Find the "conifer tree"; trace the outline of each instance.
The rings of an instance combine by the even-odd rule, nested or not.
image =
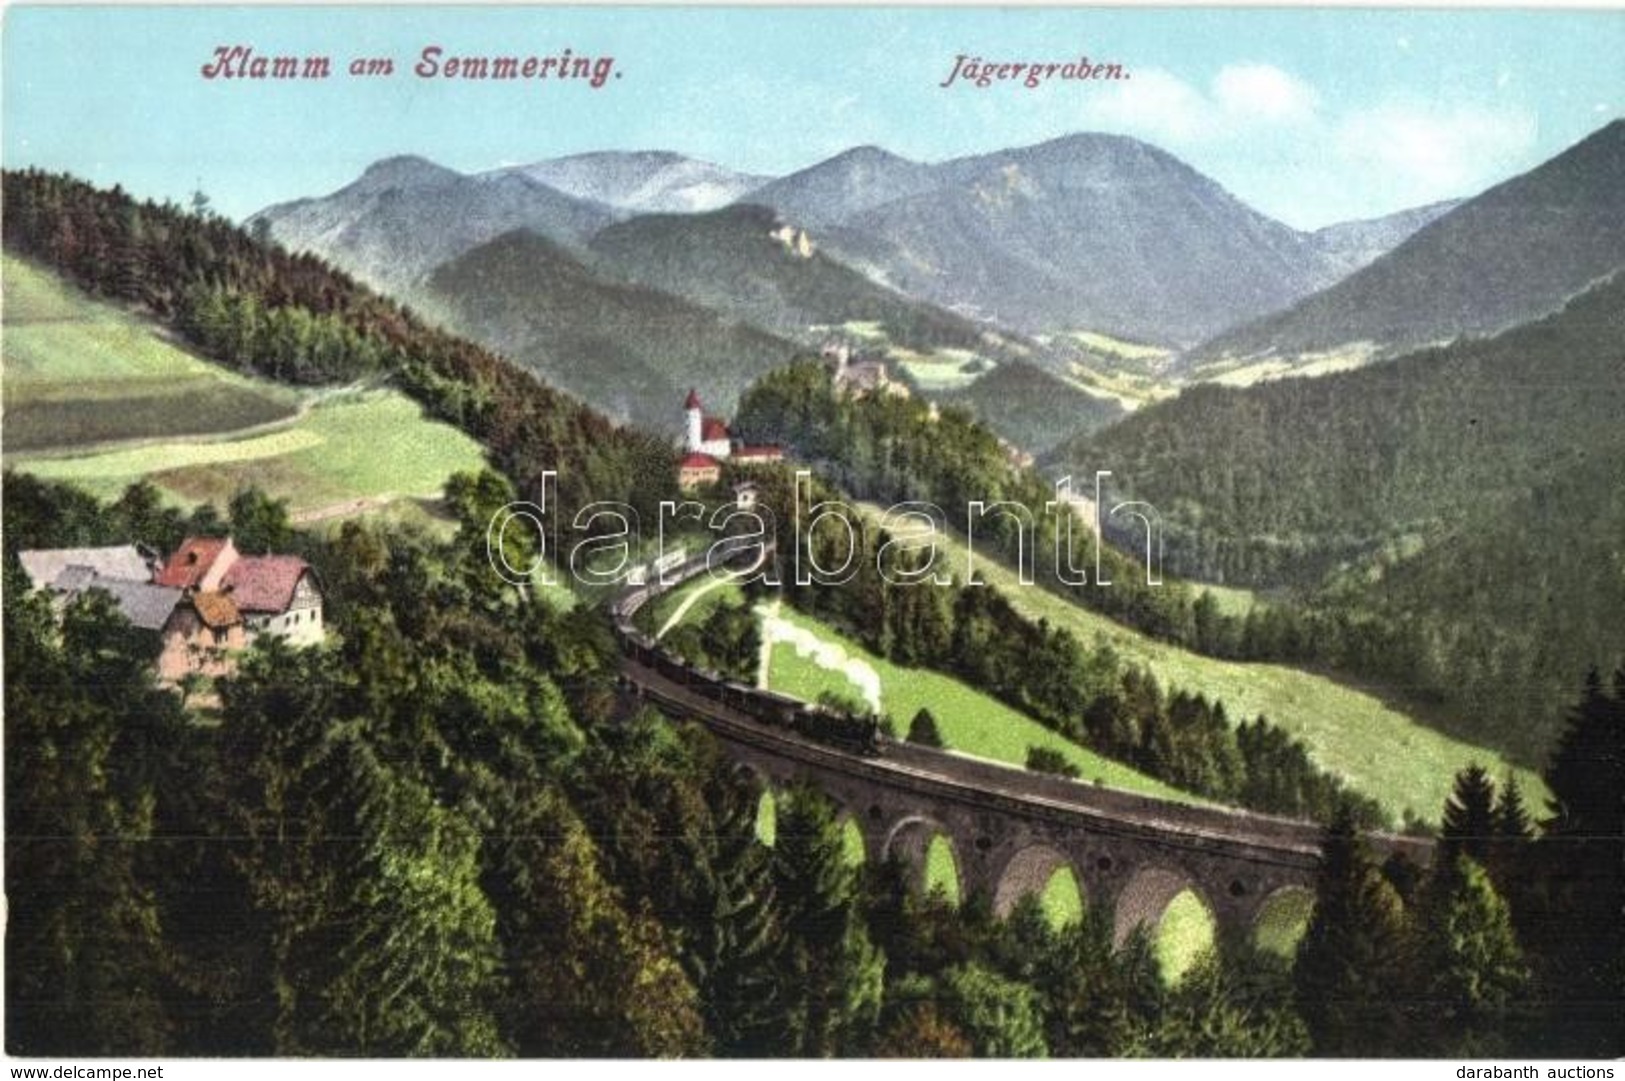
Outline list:
[[[1522,791],[1515,774],[1509,770],[1501,789],[1493,814],[1494,839],[1485,866],[1496,886],[1512,908],[1515,922],[1526,907],[1529,885],[1526,880],[1530,867],[1530,853],[1535,831],[1523,800]]]
[[[1501,791],[1494,813],[1494,833],[1500,841],[1513,843],[1529,841],[1534,837],[1533,825],[1524,804],[1521,789],[1515,774],[1509,771]]]
[[[1572,709],[1545,777],[1552,792],[1551,815],[1536,846],[1540,893],[1532,922],[1547,985],[1555,1001],[1550,1034],[1554,1045],[1575,1054],[1616,1055],[1625,1053],[1625,1027],[1618,1023],[1625,1010],[1625,671],[1625,667],[1615,674],[1611,697],[1595,668],[1588,674],[1580,702]]]
[[[1053,1055],[1066,1058],[1115,1056],[1122,1053],[1137,1026],[1137,1007],[1160,996],[1160,979],[1145,934],[1134,935],[1121,953],[1114,953],[1111,922],[1099,909],[1086,906],[1082,920],[1061,929],[1054,937],[1053,947],[1044,954],[1034,981],[1046,999],[1046,1041]]]
[[[334,950],[312,976],[321,1003],[311,1031],[301,1034],[301,1043],[311,1051],[384,1057],[417,1056],[491,1057],[508,1053],[492,1007],[502,989],[494,913],[479,884],[479,837],[462,817],[438,805],[426,787],[384,765],[363,742],[347,741],[343,758],[350,796],[355,800],[353,849],[338,870],[337,910],[323,937]]]
[[[1485,770],[1475,763],[1457,773],[1452,792],[1445,805],[1441,826],[1441,845],[1448,867],[1453,865],[1455,855],[1464,854],[1481,863],[1486,859],[1497,835],[1494,784]]]
[[[1438,869],[1419,927],[1418,975],[1421,1000],[1415,1024],[1429,1035],[1430,1046],[1449,1054],[1505,1054],[1508,1050],[1506,1022],[1510,1011],[1526,989],[1530,975],[1512,927],[1510,911],[1483,866],[1462,853],[1455,856],[1450,870]]]
[[[1564,838],[1593,838],[1616,841],[1625,836],[1625,669],[1615,676],[1616,694],[1610,698],[1596,669],[1588,674],[1581,702],[1572,710],[1545,778],[1553,791],[1551,833]]]
[[[952,1024],[967,1036],[977,1056],[1008,1059],[1049,1057],[1038,998],[1031,985],[1007,978],[975,962],[948,970],[942,978],[942,996],[945,1014]]]
[[[674,955],[669,935],[647,911],[628,911],[614,886],[603,876],[594,842],[572,807],[558,791],[545,787],[516,812],[497,854],[493,883],[507,968],[512,975],[507,1024],[521,1056],[666,1057],[701,1055],[709,1050],[697,993]]]
[[[973,1054],[973,1047],[963,1032],[944,1017],[933,1003],[926,1001],[907,1007],[879,1038],[876,1048],[876,1057],[908,1059],[967,1058]]]
[[[1297,951],[1294,978],[1298,1011],[1308,1025],[1317,1054],[1333,1056],[1355,1056],[1391,1053],[1404,1048],[1402,1000],[1410,969],[1406,912],[1398,895],[1373,863],[1356,831],[1352,815],[1346,807],[1340,809],[1326,832],[1312,918]]]
[[[1246,980],[1244,970],[1257,962],[1236,950],[1208,949],[1168,994],[1160,1010],[1138,1039],[1141,1050],[1158,1057],[1255,1058],[1305,1055],[1309,1049],[1309,1036],[1302,1020],[1291,1007],[1289,990]]]
[[[704,876],[683,954],[701,1000],[701,1006],[718,1055],[760,1058],[773,1052],[782,1034],[773,1028],[773,1019],[783,992],[772,978],[781,946],[769,849],[758,840],[756,826],[758,803],[754,786],[730,783],[710,787],[716,815],[715,846],[703,868]]]
[[[908,741],[922,746],[940,748],[944,746],[936,720],[927,708],[922,707],[911,720],[907,736]]]
[[[6,1041],[8,1053],[25,1055],[162,1054],[170,1047],[171,1022],[164,1005],[168,968],[157,897],[141,866],[144,842],[152,839],[162,762],[154,755],[179,733],[178,699],[152,687],[148,666],[154,658],[105,595],[95,592],[67,606],[58,629],[48,599],[31,591],[19,568],[8,561],[4,588],[6,829]]]
[[[785,941],[778,968],[778,983],[784,994],[780,1024],[785,1039],[780,1052],[803,1058],[857,1053],[866,1047],[878,1019],[885,961],[870,941],[859,907],[856,873],[845,859],[840,830],[832,805],[825,797],[806,787],[789,788],[779,801],[772,873],[783,919]]]

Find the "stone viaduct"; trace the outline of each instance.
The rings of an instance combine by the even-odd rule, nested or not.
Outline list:
[[[1087,902],[1113,912],[1119,943],[1140,923],[1154,924],[1174,898],[1188,888],[1205,904],[1223,935],[1250,934],[1262,913],[1279,898],[1311,896],[1320,859],[1321,828],[1308,822],[1153,798],[885,738],[876,757],[814,741],[725,704],[724,684],[656,651],[633,627],[632,618],[645,601],[706,569],[698,558],[678,569],[673,577],[629,590],[614,605],[617,630],[627,648],[621,671],[627,687],[707,726],[736,761],[773,789],[804,780],[830,796],[862,833],[866,859],[877,862],[897,856],[913,869],[916,885],[924,886],[928,848],[938,836],[951,845],[961,898],[982,892],[1004,916],[1025,893],[1042,890],[1059,868],[1069,868]],[[1434,846],[1426,840],[1377,833],[1367,839],[1380,856],[1400,852],[1422,866],[1431,863]]]
[[[897,741],[885,740],[880,757],[858,755],[803,738],[786,729],[763,723],[699,694],[630,659],[622,665],[627,684],[669,709],[704,722],[734,759],[774,789],[805,780],[831,797],[862,833],[867,860],[900,856],[923,886],[928,846],[939,835],[951,845],[962,898],[982,891],[1004,916],[1022,895],[1043,889],[1055,871],[1068,866],[1089,903],[1110,906],[1119,943],[1141,922],[1154,924],[1174,897],[1189,888],[1205,903],[1222,933],[1250,933],[1263,910],[1276,899],[1312,891],[1319,860],[1321,828],[1311,823],[1156,799]],[[1381,855],[1400,850],[1420,864],[1431,862],[1431,841],[1374,834],[1369,841]]]

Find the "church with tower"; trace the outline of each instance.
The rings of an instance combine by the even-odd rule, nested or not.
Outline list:
[[[700,398],[695,388],[690,390],[684,404],[685,424],[684,455],[678,466],[678,480],[680,488],[688,490],[719,482],[723,460],[752,464],[782,461],[783,449],[776,445],[750,445],[734,438],[725,419],[706,415]]]

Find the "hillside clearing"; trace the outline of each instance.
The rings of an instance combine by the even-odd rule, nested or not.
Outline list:
[[[437,495],[451,472],[480,468],[484,459],[478,444],[449,426],[426,420],[417,404],[395,391],[368,391],[324,403],[283,431],[240,439],[156,443],[76,457],[37,458],[20,455],[10,464],[44,478],[74,483],[105,499],[115,496],[136,479],[148,478],[179,504],[210,502],[223,506],[240,489],[254,484],[275,498],[286,499],[295,514],[350,500],[364,500],[387,495],[427,497]]]
[[[170,342],[157,327],[114,306],[86,296],[20,258],[6,254],[0,262],[4,277],[4,311],[0,334],[0,351],[4,356],[4,449],[9,453],[91,445],[131,439],[216,434],[291,420],[298,408],[301,395],[293,389],[243,377],[201,359]]]
[[[1077,768],[1085,781],[1186,803],[1201,803],[1200,799],[1075,744],[993,698],[949,676],[927,670],[905,668],[881,658],[843,634],[781,603],[757,606],[764,637],[773,644],[769,651],[767,687],[812,702],[827,691],[848,700],[867,701],[877,684],[880,711],[892,718],[901,737],[918,710],[929,708],[949,749],[1024,768],[1029,747],[1055,749]],[[659,601],[653,619],[662,622],[685,603],[690,592],[703,592],[703,598],[686,611],[683,622],[698,624],[719,604],[744,602],[737,585],[708,590],[703,580],[672,591]],[[863,673],[855,682],[851,673]]]
[[[136,479],[150,479],[177,506],[209,501],[223,508],[239,489],[252,485],[288,502],[294,515],[314,525],[392,506],[397,517],[420,520],[434,513],[423,501],[437,497],[451,472],[480,468],[484,459],[479,444],[447,425],[427,420],[418,405],[397,391],[347,389],[300,392],[275,383],[240,376],[172,345],[158,326],[80,293],[21,259],[4,257],[5,464],[46,479],[71,483],[103,499],[115,498]]]

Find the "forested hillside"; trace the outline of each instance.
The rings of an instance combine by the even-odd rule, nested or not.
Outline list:
[[[1557,728],[1576,673],[1625,659],[1625,438],[1613,448],[1575,454],[1523,494],[1469,510],[1416,555],[1381,563],[1371,574],[1335,582],[1325,590],[1325,604],[1372,612],[1420,643],[1418,677],[1446,691],[1454,710],[1471,719],[1480,738],[1536,761]]]
[[[595,273],[570,253],[535,233],[517,232],[496,239],[435,270],[422,291],[424,308],[442,316],[450,327],[496,347],[523,366],[616,416],[657,432],[675,431],[681,422],[680,404],[690,387],[700,387],[706,400],[724,408],[761,372],[791,360],[798,349],[791,342],[651,287],[625,284]]]
[[[1592,289],[1554,315],[1485,341],[1467,341],[1349,373],[1276,382],[1245,389],[1201,386],[1056,452],[1052,467],[1086,476],[1110,468],[1119,493],[1151,501],[1163,515],[1169,566],[1196,579],[1323,590],[1313,603],[1318,610],[1377,617],[1380,638],[1404,648],[1363,650],[1346,658],[1352,669],[1378,681],[1437,695],[1471,723],[1462,734],[1490,741],[1536,761],[1556,728],[1565,691],[1588,666],[1614,664],[1625,651],[1625,577],[1621,576],[1620,477],[1625,475],[1625,281],[1622,274]]]
[[[884,530],[865,530],[854,553],[855,576],[839,586],[814,585],[786,590],[785,597],[798,608],[839,625],[881,655],[904,665],[944,671],[988,692],[1071,740],[1177,787],[1224,804],[1301,819],[1328,821],[1343,807],[1364,828],[1393,828],[1397,825],[1368,794],[1356,792],[1312,761],[1309,749],[1263,717],[1229,717],[1224,702],[1191,688],[1164,687],[1145,669],[1121,662],[1111,649],[1078,641],[1069,631],[1022,617],[996,588],[953,582],[951,587],[899,581],[921,569],[919,559],[896,555]],[[777,471],[759,476],[760,503],[771,511],[783,565],[808,566],[839,566],[848,555],[829,530],[812,537],[792,532],[795,496],[790,475]],[[816,485],[801,497],[811,505],[840,498],[837,492]]]
[[[791,336],[806,334],[809,327],[858,321],[879,323],[894,343],[923,351],[942,346],[974,349],[987,346],[982,329],[970,321],[876,284],[818,250],[816,233],[810,238],[811,250],[805,255],[773,234],[785,224],[772,209],[745,204],[701,215],[649,215],[605,227],[594,236],[589,248],[601,264],[630,281],[663,290],[750,324]],[[793,239],[797,224],[789,222]]]
[[[748,199],[781,208],[792,221],[805,212],[841,260],[876,274],[907,294],[1029,332],[1093,329],[1165,344],[1190,344],[1236,323],[1280,308],[1335,279],[1334,262],[1308,237],[1252,209],[1205,175],[1157,147],[1122,135],[1087,132],[924,166],[869,147],[850,151],[753,192]]]
[[[964,389],[934,395],[940,402],[965,406],[986,426],[1021,448],[1039,456],[1068,437],[1101,429],[1121,417],[1124,409],[1113,399],[1098,397],[1033,364],[1008,360]]]
[[[374,162],[356,181],[333,193],[267,207],[248,220],[250,230],[267,241],[275,240],[293,251],[313,253],[360,277],[366,284],[393,291],[410,288],[439,265],[511,230],[528,229],[565,244],[578,245],[615,217],[612,208],[586,198],[575,198],[515,169],[467,176],[417,156],[405,155]]]
[[[1474,511],[1526,493],[1576,461],[1618,452],[1625,385],[1625,275],[1619,275],[1571,302],[1562,312],[1487,340],[1466,341],[1353,372],[1308,379],[1284,379],[1245,389],[1199,384],[1104,431],[1063,445],[1048,460],[1053,469],[1088,477],[1097,469],[1111,469],[1119,491],[1153,501],[1166,521],[1170,567],[1195,578],[1260,585],[1312,583],[1338,562],[1408,538],[1422,538]]]
[[[178,692],[151,688],[148,649],[95,594],[68,607],[59,632],[47,600],[28,592],[13,555],[20,547],[97,543],[198,525],[15,478],[6,479],[5,662],[32,677],[6,680],[7,1050],[13,1054],[401,1056],[982,1055],[1617,1054],[1620,994],[1618,798],[1625,783],[1625,676],[1586,688],[1547,775],[1558,802],[1545,839],[1534,841],[1518,796],[1469,769],[1445,815],[1442,871],[1373,864],[1344,817],[1328,831],[1318,907],[1294,962],[1231,942],[1169,986],[1144,934],[1114,950],[1108,911],[1056,928],[1032,898],[999,922],[985,898],[918,897],[896,863],[861,871],[847,862],[835,806],[808,788],[780,793],[771,847],[757,838],[758,792],[696,728],[624,708],[614,689],[614,652],[599,614],[520,598],[485,567],[485,517],[513,491],[489,475],[458,478],[447,493],[464,528],[451,544],[357,522],[329,541],[299,540],[328,588],[337,635],[327,649],[258,648],[220,689],[218,724],[192,725]]]

